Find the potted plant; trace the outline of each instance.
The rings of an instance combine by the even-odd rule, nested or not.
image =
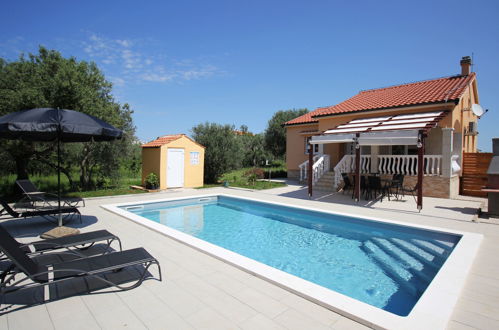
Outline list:
[[[159,188],[159,181],[158,176],[154,173],[150,172],[146,177],[145,181],[146,189],[149,189],[154,190]]]

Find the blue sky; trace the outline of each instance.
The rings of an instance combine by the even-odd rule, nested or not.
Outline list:
[[[373,1],[176,1],[12,1],[3,1],[0,16],[0,57],[15,60],[21,52],[36,52],[39,45],[58,50],[65,56],[74,56],[80,60],[95,61],[114,85],[114,95],[119,102],[132,104],[138,137],[145,142],[163,134],[189,133],[193,126],[208,121],[239,126],[245,123],[252,132],[262,132],[271,116],[278,110],[294,108],[314,108],[338,103],[362,90],[460,73],[459,61],[462,56],[474,54],[481,106],[490,110],[479,122],[479,148],[486,151],[491,149],[491,137],[498,136],[499,106],[499,1]]]

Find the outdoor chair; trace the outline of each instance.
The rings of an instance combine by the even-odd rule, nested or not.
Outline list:
[[[91,293],[90,282],[98,281],[108,287],[114,287],[120,290],[128,290],[137,287],[147,278],[148,270],[151,265],[157,265],[159,273],[159,281],[162,280],[161,268],[158,261],[142,248],[138,248],[96,256],[86,257],[64,262],[49,264],[39,262],[36,258],[31,258],[18,246],[18,242],[11,237],[5,236],[0,241],[0,249],[12,263],[0,276],[0,304],[4,303],[6,294],[72,280],[82,279],[85,281],[86,291]],[[133,266],[137,271],[137,266],[144,268],[139,272],[138,279],[132,285],[124,286],[123,281],[112,275]]]
[[[2,226],[0,226],[0,240],[7,240],[14,241],[19,248],[27,255],[32,256],[61,249],[77,255],[84,256],[79,254],[78,250],[86,250],[92,247],[96,243],[105,241],[107,246],[104,250],[104,253],[108,253],[111,245],[114,241],[118,242],[120,252],[122,248],[121,240],[116,236],[110,233],[106,230],[101,230],[89,232],[73,235],[50,239],[40,240],[25,244],[20,243],[12,237],[8,231]]]
[[[344,185],[342,189],[342,193],[343,193],[348,190],[353,188],[353,186],[347,173],[341,173],[342,178],[344,182]]]
[[[7,202],[0,199],[0,205],[3,207],[0,211],[0,216],[7,214],[14,218],[22,218],[27,219],[25,218],[40,216],[46,219],[50,220],[48,216],[54,217],[60,213],[72,216],[72,215],[76,215],[82,223],[81,214],[76,207],[62,207],[60,210],[56,207],[49,208],[45,208],[38,210],[30,211],[18,212],[11,208]]]
[[[401,190],[400,190],[403,195],[405,196],[406,193],[410,193],[413,197],[416,203],[416,197],[415,193],[417,193],[417,184],[413,187],[411,187],[403,186]]]
[[[388,193],[388,187],[382,185],[380,176],[368,176],[367,191],[366,195],[367,195],[369,200],[370,199],[372,198],[376,199],[378,194],[382,195],[381,196],[381,203],[383,200],[383,196],[388,196],[388,200],[390,197]]]
[[[398,199],[399,194],[403,188],[404,176],[403,174],[394,174],[388,188],[390,193],[393,191],[395,191],[395,198]]]
[[[48,216],[54,217],[60,213],[65,214],[70,216],[75,215],[79,218],[81,224],[82,221],[80,211],[75,207],[62,207],[60,210],[56,207],[49,208],[45,208],[38,210],[30,211],[18,212],[11,208],[8,203],[0,199],[0,205],[4,208],[0,210],[0,216],[5,214],[9,214],[13,218],[23,218],[25,219],[31,217],[35,217],[40,216],[50,220]]]
[[[53,207],[58,200],[58,195],[39,191],[37,187],[28,179],[24,179],[22,180],[16,180],[16,184],[22,191],[24,195],[33,207],[37,207],[40,202],[43,208],[47,206]],[[85,207],[85,201],[81,198],[75,197],[73,198],[65,198],[61,199],[61,203],[66,206],[72,207],[76,207],[81,202]]]

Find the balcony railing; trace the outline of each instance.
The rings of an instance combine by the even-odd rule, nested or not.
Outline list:
[[[398,174],[409,175],[417,175],[418,171],[417,169],[418,157],[417,155],[378,155],[378,173],[388,175]],[[345,155],[335,167],[334,169],[335,175],[335,186],[337,186],[341,180],[341,173],[355,173],[355,155]],[[433,175],[437,176],[441,175],[442,155],[424,155],[424,175]],[[371,155],[361,155],[360,168],[361,175],[371,172]]]
[[[312,183],[315,184],[325,173],[329,171],[330,165],[330,159],[329,155],[322,154],[318,154],[313,157],[312,173],[313,173],[312,179]],[[308,178],[308,160],[299,165],[300,175],[300,182]]]

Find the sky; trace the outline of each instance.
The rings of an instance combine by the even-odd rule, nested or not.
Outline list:
[[[113,85],[113,94],[118,102],[131,104],[138,139],[148,141],[165,134],[190,133],[193,126],[207,122],[248,126],[256,134],[264,131],[268,121],[276,111],[297,108],[313,109],[339,103],[363,90],[452,75],[460,73],[459,62],[462,56],[473,55],[473,69],[477,74],[480,104],[489,111],[479,121],[479,150],[491,151],[491,137],[498,137],[499,108],[499,1],[325,1],[317,0],[301,1],[219,0],[201,1],[21,1],[3,0],[0,15],[0,57],[15,61],[21,53],[37,53],[39,45],[60,51],[66,57],[74,56],[79,60],[94,61]]]

